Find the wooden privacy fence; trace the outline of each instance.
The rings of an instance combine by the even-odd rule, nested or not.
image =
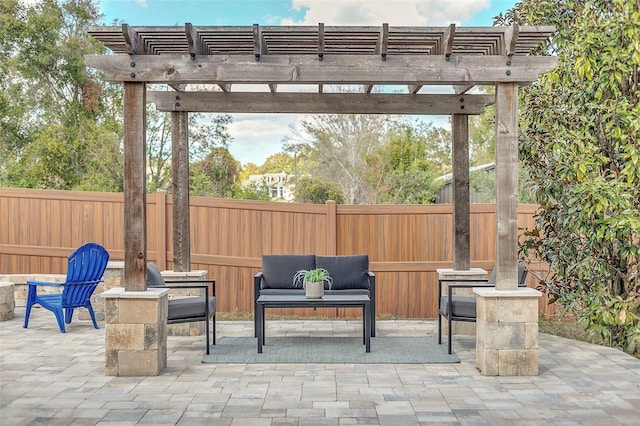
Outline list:
[[[265,202],[195,197],[190,197],[191,242],[191,270],[208,270],[207,276],[217,280],[218,308],[220,312],[253,312],[253,276],[260,270],[262,254],[369,254],[370,268],[377,276],[377,313],[402,318],[437,318],[437,268],[452,268],[453,214],[451,205],[336,205],[333,201],[322,205]],[[98,242],[108,250],[113,261],[123,260],[123,243],[124,198],[122,193],[104,193],[0,188],[0,274],[50,273],[59,274],[66,272],[66,258],[73,249],[88,241]],[[163,191],[147,195],[147,260],[157,263],[161,269],[172,269],[172,197]],[[490,270],[494,267],[495,229],[495,206],[491,204],[471,204],[470,228],[472,266]],[[536,205],[519,205],[518,227],[531,228]],[[322,314],[352,315],[352,311],[334,309]],[[540,299],[540,312],[552,313],[553,309]],[[312,314],[312,311],[282,311],[280,313]],[[534,275],[529,273],[528,286],[536,286]]]

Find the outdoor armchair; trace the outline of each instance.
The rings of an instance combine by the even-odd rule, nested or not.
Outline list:
[[[61,333],[66,333],[65,325],[71,322],[74,309],[83,307],[88,310],[95,328],[99,328],[96,321],[90,298],[98,284],[102,281],[102,277],[106,268],[109,257],[108,251],[96,243],[87,243],[73,251],[68,257],[67,275],[64,283],[59,283],[39,281],[27,281],[28,289],[25,318],[23,327],[27,329],[32,306],[37,304],[54,313]],[[52,293],[38,293],[38,287],[62,287],[62,292]]]
[[[147,263],[147,287],[161,288],[200,289],[204,290],[204,295],[200,296],[179,298],[168,300],[168,307],[167,324],[172,324],[204,321],[206,333],[206,354],[210,354],[210,337],[209,317],[212,317],[213,343],[214,346],[216,342],[216,323],[215,319],[216,311],[215,280],[165,280],[157,266],[153,263]],[[209,295],[209,289],[211,286],[211,295]]]
[[[439,303],[438,316],[438,343],[442,344],[442,317],[446,318],[448,326],[448,354],[452,353],[452,321],[467,322],[476,322],[476,299],[475,295],[456,295],[456,289],[480,287],[495,287],[496,271],[494,267],[488,279],[439,279],[438,284],[438,299]],[[527,274],[527,270],[522,264],[518,264],[518,287],[524,287]],[[443,294],[443,284],[448,283],[446,294]]]

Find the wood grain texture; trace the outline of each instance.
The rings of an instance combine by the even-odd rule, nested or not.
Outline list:
[[[496,214],[496,289],[501,290],[516,290],[518,283],[517,265],[518,261],[518,236],[517,219],[518,197],[518,84],[498,84],[496,88]]]
[[[190,225],[189,202],[189,156],[188,133],[188,112],[171,112],[172,130],[172,166],[173,222],[173,256],[174,270],[180,272],[190,272]]]
[[[146,83],[125,83],[124,88],[124,216],[124,251],[125,255],[124,286],[126,291],[146,291],[146,271],[145,267],[147,254],[146,203]]]
[[[220,55],[212,56],[201,56],[192,61],[188,55],[167,54],[160,56],[135,56],[135,68],[131,68],[131,58],[127,55],[86,55],[85,60],[88,66],[102,71],[106,80],[114,82],[136,82],[180,84],[313,84],[440,85],[479,84],[492,85],[499,82],[512,82],[527,84],[535,81],[539,75],[551,70],[557,61],[557,57],[527,56],[512,58],[507,56],[453,55],[448,62],[443,56],[393,55],[382,61],[376,56],[351,56],[337,55],[325,58],[320,63],[315,56],[293,55],[263,56],[259,62],[251,56]],[[511,59],[511,66],[505,65]]]
[[[453,142],[452,147],[453,151],[452,155],[453,161],[453,204],[454,208],[453,219],[454,227],[453,240],[453,268],[457,270],[468,270],[470,267],[470,226],[469,207],[470,203],[469,196],[469,140],[468,117],[458,114],[452,114],[452,132]]]

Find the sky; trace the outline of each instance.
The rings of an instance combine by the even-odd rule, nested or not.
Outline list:
[[[391,26],[447,26],[451,23],[461,26],[491,26],[494,16],[513,7],[517,0],[98,0],[105,25],[124,23],[134,26],[181,26],[188,22],[194,25],[216,26],[221,25],[316,25],[321,22],[327,25],[381,25],[386,22]],[[292,131],[305,116],[293,114],[233,114],[233,123],[228,127],[232,138],[229,150],[233,157],[244,165],[250,162],[260,165],[271,155],[282,151],[283,140],[294,135]],[[438,125],[447,125],[446,118],[440,117],[421,117]]]

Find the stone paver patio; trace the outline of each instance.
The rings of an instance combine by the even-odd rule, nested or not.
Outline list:
[[[0,423],[4,425],[49,424],[66,425],[109,424],[304,425],[334,425],[521,424],[588,424],[597,425],[638,424],[640,417],[640,361],[615,349],[583,343],[540,333],[540,375],[533,377],[490,377],[481,375],[475,367],[475,340],[470,337],[454,337],[454,350],[461,360],[460,364],[419,365],[219,364],[203,364],[204,337],[168,337],[168,367],[158,377],[108,377],[104,375],[104,327],[96,331],[89,321],[74,320],[64,335],[59,332],[53,314],[40,308],[32,312],[29,329],[23,330],[24,308],[16,308],[15,319],[0,323]],[[269,335],[360,335],[361,321],[268,321]],[[378,335],[403,335],[436,334],[435,321],[378,321]],[[253,335],[253,322],[218,322],[218,335]]]

